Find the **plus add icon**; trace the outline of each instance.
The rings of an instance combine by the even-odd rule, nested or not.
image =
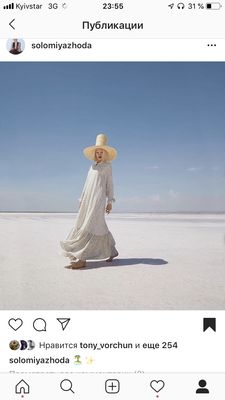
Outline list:
[[[105,389],[106,393],[112,394],[116,394],[119,393],[120,389],[120,382],[116,379],[108,379],[105,383]]]

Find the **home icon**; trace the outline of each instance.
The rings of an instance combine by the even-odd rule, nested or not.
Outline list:
[[[28,384],[23,380],[22,380],[15,386],[15,390],[16,394],[29,394],[30,390],[30,388]]]

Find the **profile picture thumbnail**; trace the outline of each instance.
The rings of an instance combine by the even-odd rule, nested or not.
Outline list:
[[[16,340],[12,340],[9,344],[10,349],[13,350],[18,350],[20,347],[20,343]]]
[[[14,55],[18,55],[22,53],[24,51],[25,47],[25,41],[22,39],[8,39],[7,44],[7,48],[9,52],[10,53]]]

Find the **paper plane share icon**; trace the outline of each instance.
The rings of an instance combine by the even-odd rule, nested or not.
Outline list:
[[[65,330],[70,321],[70,318],[57,318],[57,319],[61,325],[63,331]]]

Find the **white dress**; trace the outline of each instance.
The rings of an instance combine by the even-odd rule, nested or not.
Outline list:
[[[106,199],[110,202],[115,201],[113,197],[113,189],[112,170],[111,163],[107,162],[103,162],[101,163],[93,163],[89,170],[80,200],[81,204],[75,226],[68,235],[65,241],[60,242],[61,246],[66,253],[65,255],[73,254],[77,258],[81,260],[96,259],[103,259],[117,255],[117,251],[115,247],[115,241],[106,224],[105,215]]]

